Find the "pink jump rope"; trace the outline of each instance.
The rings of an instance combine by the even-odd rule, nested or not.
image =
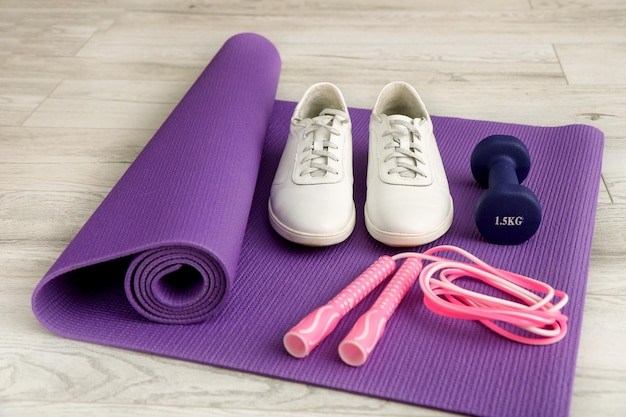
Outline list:
[[[477,320],[498,334],[517,342],[534,345],[545,345],[559,342],[567,332],[567,317],[559,311],[569,302],[567,294],[537,280],[493,267],[460,248],[452,246],[438,246],[421,253],[410,252],[381,257],[338,294],[326,304],[314,310],[284,336],[284,346],[291,355],[298,358],[305,357],[334,330],[340,320],[372,291],[395,271],[397,260],[405,260],[371,308],[359,318],[351,330],[339,345],[339,355],[346,364],[358,367],[364,363],[382,336],[387,322],[411,286],[417,279],[424,294],[424,304],[432,311],[446,317],[469,320]],[[469,278],[478,280],[514,297],[519,303],[465,289],[453,283],[458,278]],[[440,252],[452,252],[464,257],[470,262],[460,262],[433,255]],[[527,332],[530,336],[524,336],[508,331],[495,321],[503,322]],[[551,301],[556,297],[561,299],[555,303]],[[423,267],[423,261],[430,262]]]

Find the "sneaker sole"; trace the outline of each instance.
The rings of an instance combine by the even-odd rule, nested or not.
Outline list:
[[[284,238],[292,242],[307,246],[312,246],[316,247],[329,246],[340,243],[347,239],[352,233],[355,227],[356,221],[356,211],[354,205],[349,223],[346,227],[337,233],[333,234],[315,234],[298,231],[288,227],[278,220],[273,211],[270,203],[268,201],[269,219],[271,225],[276,232]]]
[[[398,247],[407,247],[424,245],[433,241],[444,235],[449,229],[452,223],[453,215],[453,209],[452,202],[451,200],[450,210],[444,222],[432,231],[426,234],[419,234],[421,235],[394,233],[385,231],[375,226],[370,220],[366,209],[364,210],[366,227],[370,235],[376,240],[389,246]]]

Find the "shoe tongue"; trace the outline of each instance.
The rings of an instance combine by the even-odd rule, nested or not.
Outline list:
[[[393,123],[394,122],[399,121],[403,121],[410,124],[414,124],[414,119],[411,118],[405,115],[399,114],[392,114],[394,115],[389,115],[387,116],[389,121]]]
[[[411,118],[407,116],[400,114],[393,114],[395,115],[391,115],[387,116],[390,123],[401,121],[408,123],[412,125],[420,126],[424,124],[425,123],[427,119],[423,117],[419,118]]]
[[[401,114],[388,115],[388,119],[392,129],[398,133],[394,137],[402,149],[411,150],[412,133],[402,124],[396,122],[403,122],[414,126],[414,119]],[[395,160],[398,162],[402,162],[409,165],[416,165],[417,163],[414,158],[406,157],[399,157]],[[417,175],[408,169],[407,171],[398,172],[398,175],[405,178],[413,178]]]
[[[324,141],[328,140],[331,136],[329,131],[325,129],[321,128],[316,130],[313,132],[314,138],[312,145],[314,150],[319,151],[329,150],[324,147]],[[334,116],[326,113],[326,109],[321,112],[319,116],[313,118],[312,121],[327,125],[332,125]],[[310,175],[314,177],[319,177],[324,176],[327,172],[321,171],[313,171]],[[328,164],[328,157],[319,156],[317,159],[320,163],[324,164]]]

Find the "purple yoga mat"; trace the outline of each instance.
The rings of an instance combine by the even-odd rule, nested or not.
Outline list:
[[[502,417],[567,416],[569,408],[580,332],[604,140],[601,132],[589,126],[538,127],[433,116],[434,125],[456,209],[451,231],[429,246],[447,244],[458,245],[498,267],[540,279],[568,293],[569,334],[559,343],[545,347],[527,346],[506,340],[477,323],[439,317],[424,307],[419,286],[413,286],[388,325],[386,333],[366,364],[356,369],[345,365],[339,358],[336,347],[358,317],[373,303],[376,293],[365,299],[309,357],[299,360],[288,355],[282,347],[282,335],[312,309],[326,302],[380,256],[398,252],[373,240],[365,229],[363,215],[365,192],[369,110],[350,109],[354,131],[354,196],[358,212],[356,229],[346,242],[332,247],[315,249],[293,245],[275,234],[268,222],[267,207],[270,185],[288,133],[290,116],[296,103],[274,100],[280,69],[279,54],[270,42],[255,34],[239,34],[228,40],[157,133],[38,285],[33,294],[34,314],[47,329],[66,337],[230,368],[472,415]],[[522,245],[496,246],[482,240],[473,223],[473,208],[482,190],[473,181],[469,165],[470,152],[481,139],[492,134],[516,135],[526,143],[534,161],[525,184],[535,192],[542,204],[543,222],[535,236]]]

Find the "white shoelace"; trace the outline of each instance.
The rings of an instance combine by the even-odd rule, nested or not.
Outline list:
[[[300,176],[309,175],[312,177],[321,177],[329,173],[338,174],[338,170],[329,165],[329,160],[338,162],[340,158],[331,151],[338,149],[338,145],[332,141],[333,137],[340,135],[340,131],[333,126],[333,121],[336,117],[342,123],[348,120],[348,116],[344,111],[328,108],[322,111],[319,116],[310,119],[306,119],[299,121],[305,126],[304,133],[304,139],[310,142],[303,150],[304,158],[299,162],[306,167],[300,172]],[[328,133],[324,135],[316,134],[320,130],[324,130]]]
[[[423,152],[421,146],[421,135],[416,126],[408,121],[389,118],[389,121],[391,129],[384,132],[382,137],[391,137],[390,142],[384,146],[385,149],[394,149],[391,153],[385,157],[384,163],[394,159],[396,166],[390,169],[387,173],[392,174],[396,173],[403,178],[417,178],[417,176],[426,177],[426,172],[421,168],[427,164],[422,156]],[[421,123],[426,119],[422,119]]]

